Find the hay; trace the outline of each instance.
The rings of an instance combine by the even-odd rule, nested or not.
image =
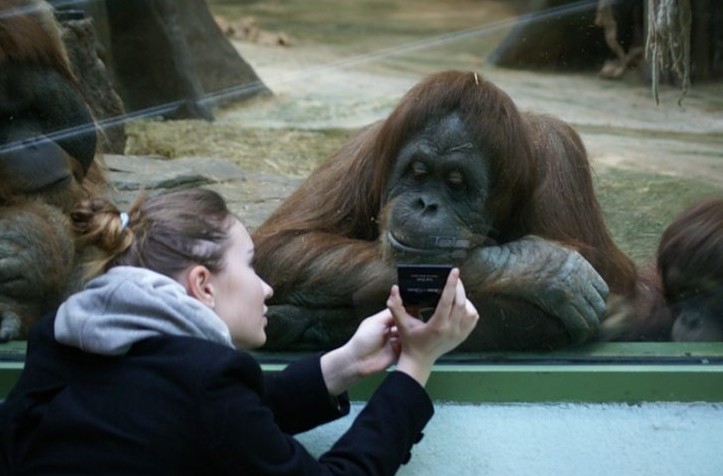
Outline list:
[[[212,123],[194,120],[165,121],[157,120],[145,120],[129,123],[126,130],[128,137],[125,154],[130,155],[156,156],[172,160],[178,158],[198,156],[203,157],[217,157],[230,161],[245,170],[284,175],[288,177],[306,177],[326,157],[336,148],[350,131],[332,129],[316,131],[312,130],[248,128],[232,121],[223,120],[222,114],[219,120]]]

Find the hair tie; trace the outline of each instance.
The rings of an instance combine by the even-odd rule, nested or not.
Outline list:
[[[125,212],[120,212],[119,217],[120,215],[121,227],[121,231],[125,230],[127,228],[130,219],[128,214]]]

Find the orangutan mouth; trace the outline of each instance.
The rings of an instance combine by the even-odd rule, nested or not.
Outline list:
[[[426,237],[425,247],[421,248],[413,247],[406,244],[399,240],[392,232],[387,232],[387,238],[392,248],[405,253],[420,255],[437,255],[441,253],[459,250],[467,250],[470,245],[469,240],[450,236],[430,236]]]

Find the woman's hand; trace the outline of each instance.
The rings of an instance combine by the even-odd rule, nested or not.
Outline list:
[[[386,309],[362,321],[354,335],[345,345],[322,356],[321,361],[321,368],[330,395],[338,395],[342,393],[355,383],[367,376],[384,370],[397,361],[399,349],[396,330],[390,310]]]
[[[401,352],[396,368],[408,374],[424,386],[428,379],[433,364],[442,355],[454,349],[467,338],[478,322],[479,316],[475,307],[466,297],[465,291],[459,276],[459,269],[454,268],[450,273],[434,313],[426,323],[410,315],[404,308],[397,286],[393,286],[387,305],[392,314],[398,330]]]
[[[339,395],[364,377],[382,371],[397,361],[397,369],[410,375],[422,385],[426,384],[432,366],[438,357],[454,349],[471,333],[479,318],[477,311],[466,297],[464,288],[459,278],[459,271],[456,267],[450,273],[434,314],[426,323],[408,313],[403,306],[398,287],[393,285],[387,304],[389,308],[363,320],[356,332],[345,345],[323,355],[321,359],[322,373],[330,395]]]

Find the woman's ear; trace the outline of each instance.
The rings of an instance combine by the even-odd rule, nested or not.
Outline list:
[[[184,284],[189,295],[195,298],[212,309],[215,307],[215,289],[212,282],[212,275],[209,269],[202,265],[193,265],[188,271],[185,276],[185,282]]]

